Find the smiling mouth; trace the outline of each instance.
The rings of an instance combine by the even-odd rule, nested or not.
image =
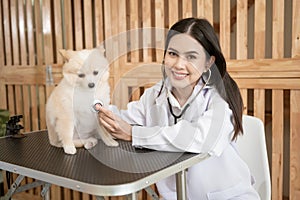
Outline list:
[[[175,79],[180,80],[181,80],[188,76],[188,73],[181,73],[175,72],[173,71],[172,73]]]

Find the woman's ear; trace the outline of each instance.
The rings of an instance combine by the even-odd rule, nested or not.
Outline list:
[[[210,56],[209,60],[207,62],[205,68],[206,68],[206,72],[214,63],[215,61],[215,56]]]

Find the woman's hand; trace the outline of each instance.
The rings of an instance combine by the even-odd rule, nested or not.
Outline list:
[[[107,131],[113,136],[118,139],[121,139],[127,141],[131,141],[132,139],[132,133],[131,135],[132,130],[132,126],[126,122],[109,110],[101,106],[97,108],[99,110],[98,117],[99,115],[99,120],[100,122]]]

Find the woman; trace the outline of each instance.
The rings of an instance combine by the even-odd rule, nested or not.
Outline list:
[[[210,23],[206,19],[188,18],[179,21],[172,26],[167,35],[162,68],[164,79],[144,92],[139,101],[129,103],[127,110],[113,112],[103,107],[99,108],[99,117],[100,121],[107,131],[111,133],[115,138],[131,141],[133,145],[164,151],[203,153],[210,153],[210,157],[188,169],[187,176],[187,195],[189,200],[216,199],[259,199],[258,195],[252,186],[252,179],[247,165],[242,161],[234,147],[234,142],[243,131],[242,124],[242,115],[243,105],[238,86],[226,71],[226,63],[220,47],[218,39]],[[157,183],[158,190],[163,199],[176,199],[176,190],[175,177],[171,176]]]

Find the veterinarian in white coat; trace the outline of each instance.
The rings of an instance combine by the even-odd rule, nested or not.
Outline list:
[[[100,107],[99,119],[102,124],[114,137],[132,142],[134,146],[146,147],[157,150],[166,151],[202,153],[208,153],[212,156],[204,161],[199,163],[188,169],[187,176],[187,195],[189,200],[198,200],[211,199],[218,200],[233,199],[254,200],[260,198],[252,186],[253,179],[247,165],[242,161],[234,147],[234,141],[242,131],[241,123],[243,104],[237,85],[226,71],[226,63],[221,51],[217,38],[212,27],[206,19],[186,18],[173,25],[167,36],[163,68],[164,79],[144,92],[139,101],[128,103],[128,109],[120,111],[113,106],[109,109]],[[175,175],[156,183],[158,190],[163,199],[176,200],[176,186]]]

